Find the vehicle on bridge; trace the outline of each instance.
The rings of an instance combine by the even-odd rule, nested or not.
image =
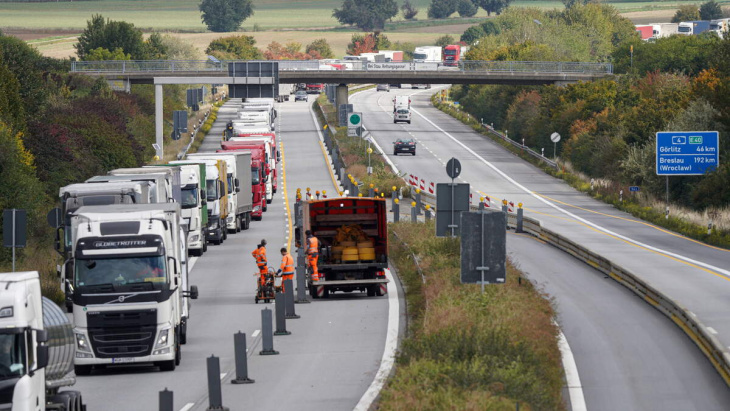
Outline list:
[[[85,411],[81,393],[77,391],[60,391],[59,388],[73,386],[76,381],[75,376],[71,374],[76,345],[72,326],[65,314],[54,302],[42,296],[39,273],[35,271],[24,272],[0,273],[0,346],[2,350],[0,357],[0,373],[2,381],[0,392],[3,410],[14,411],[46,410],[51,409],[61,411]]]
[[[463,55],[466,51],[466,47],[458,45],[446,45],[443,51],[444,59],[443,63],[445,66],[449,66],[453,67],[458,66],[461,59]]]
[[[429,62],[442,63],[442,48],[439,46],[424,46],[422,47],[416,47],[413,54],[413,62]]]
[[[189,298],[197,298],[197,287],[189,286],[186,235],[181,224],[181,209],[179,203],[160,203],[156,204],[91,206],[80,207],[72,218],[73,244],[73,258],[66,263],[66,275],[73,274],[73,320],[77,351],[74,361],[76,375],[89,375],[94,367],[123,364],[154,364],[164,371],[173,371],[181,360],[181,345],[186,342]]]
[[[319,240],[320,248],[318,264],[319,281],[313,281],[310,274],[307,279],[307,285],[312,298],[327,298],[330,293],[359,291],[366,292],[368,296],[382,296],[387,293],[388,247],[386,199],[355,197],[337,198],[305,201],[299,204],[303,209],[303,217],[295,232],[297,243],[301,245],[306,244],[305,232],[309,230]]]
[[[308,94],[318,94],[323,92],[325,87],[325,83],[306,83],[305,89]]]

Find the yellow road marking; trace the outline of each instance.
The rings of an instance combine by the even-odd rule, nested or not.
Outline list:
[[[283,142],[280,142],[281,163],[282,175],[282,187],[287,215],[288,225],[288,234],[287,250],[291,251],[291,246],[294,236],[292,221],[292,216],[289,204],[287,188],[286,183],[286,166],[285,159],[284,146]]]

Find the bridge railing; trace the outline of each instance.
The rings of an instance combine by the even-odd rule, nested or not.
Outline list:
[[[228,64],[237,61],[222,61],[214,62],[210,60],[151,60],[141,61],[127,60],[117,61],[77,61],[71,62],[71,71],[86,73],[118,73],[127,74],[157,72],[224,72],[228,70]],[[613,74],[613,65],[608,63],[570,62],[501,61],[467,61],[460,62],[460,67],[449,67],[438,65],[437,70],[472,72],[520,73],[571,74]],[[278,60],[280,71],[305,70],[324,71],[319,61],[315,60]],[[351,71],[367,71],[367,64],[356,61],[342,61]],[[432,68],[424,71],[432,71]],[[381,68],[378,72],[384,72]]]

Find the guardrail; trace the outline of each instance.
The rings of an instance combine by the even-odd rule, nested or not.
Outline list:
[[[541,227],[539,220],[523,217],[523,231],[533,235],[550,244],[568,253],[614,279],[632,291],[661,312],[681,328],[702,351],[729,386],[730,384],[730,351],[713,335],[708,332],[706,326],[692,313],[678,303],[663,294],[641,279],[634,273],[579,244],[551,230]],[[507,222],[509,228],[517,228],[517,215],[509,212]]]
[[[613,67],[611,63],[569,62],[494,61],[493,61],[461,61],[458,67],[447,67],[440,63],[423,63],[423,71],[433,71],[433,67],[440,71],[516,73],[575,74],[613,74]],[[114,61],[71,61],[71,72],[88,73],[116,73],[129,74],[155,72],[228,72],[228,63],[243,62],[239,60],[232,61],[192,60],[118,60]],[[352,71],[368,71],[368,62],[345,60],[279,60],[279,71],[302,70],[331,71],[331,69],[324,70],[322,66],[334,64],[341,65]],[[386,70],[389,63],[379,63],[378,72]],[[415,63],[413,71],[418,71],[419,63]]]
[[[556,161],[549,159],[543,155],[520,143],[509,138],[508,136],[497,131],[485,124],[482,124],[488,132],[496,136],[506,142],[519,149],[523,151],[532,157],[541,161],[558,170],[558,165]]]

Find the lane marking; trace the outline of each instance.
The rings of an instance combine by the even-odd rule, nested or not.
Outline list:
[[[394,364],[397,346],[399,330],[399,305],[400,303],[394,279],[389,269],[385,269],[385,273],[388,280],[387,287],[389,308],[388,309],[388,324],[385,347],[379,368],[372,383],[356,405],[353,411],[368,411],[379,394],[384,385],[387,381]]]
[[[199,258],[200,257],[194,256],[196,257],[191,257],[189,260],[189,267],[188,272],[192,272],[193,269]]]
[[[605,233],[610,236],[621,239],[628,243],[657,253],[671,258],[676,261],[680,260],[691,265],[705,267],[705,271],[723,279],[730,281],[730,271],[668,251],[641,242],[615,232],[583,218],[566,210],[538,195],[512,178],[457,139],[427,118],[416,109],[411,110],[429,123],[486,165],[508,182],[548,206],[574,219],[590,226]]]
[[[253,337],[251,338],[255,338],[260,334],[260,330],[258,329],[254,331],[251,336]]]
[[[586,411],[587,408],[578,371],[573,354],[563,332],[559,327],[558,346],[561,353],[562,361],[565,372],[566,382],[572,411]]]
[[[220,375],[220,379],[221,381],[226,377],[227,373],[221,373]]]
[[[179,410],[181,411],[188,411],[196,404],[194,403],[187,403],[184,407]]]
[[[718,332],[713,328],[708,326],[707,328],[706,326],[707,331],[708,331],[713,334],[718,334]]]
[[[287,218],[288,232],[292,232],[292,223],[290,218],[291,212],[288,199],[288,194],[287,190],[286,181],[285,159],[284,144],[282,140],[280,143],[281,160],[282,182],[282,193],[284,197]],[[291,250],[291,241],[287,237],[286,244],[287,250]]]

